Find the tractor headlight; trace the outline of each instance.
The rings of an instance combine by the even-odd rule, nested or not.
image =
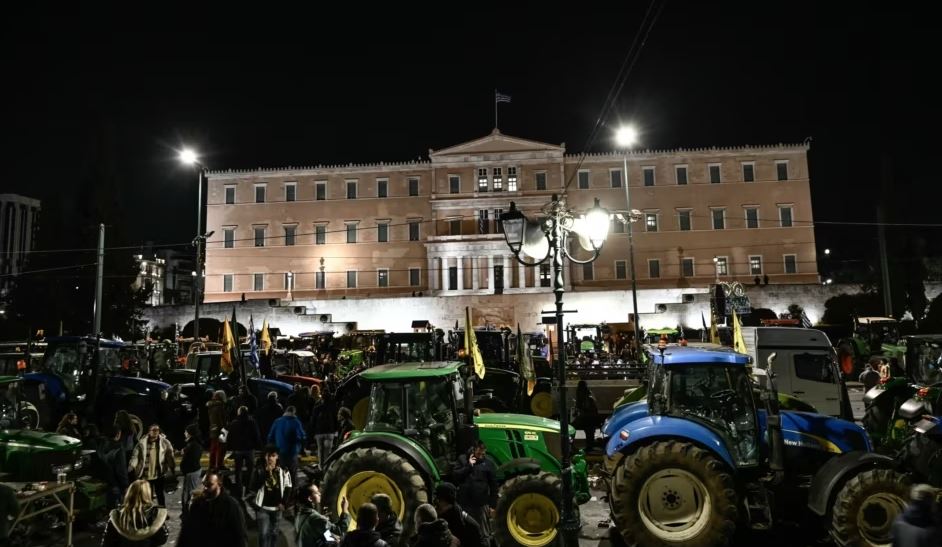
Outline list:
[[[74,466],[71,464],[67,464],[63,465],[53,465],[51,468],[52,474],[57,476],[60,474],[68,474],[74,470]]]

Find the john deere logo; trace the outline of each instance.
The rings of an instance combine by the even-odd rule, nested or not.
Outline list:
[[[527,441],[537,441],[538,439],[538,434],[535,432],[529,431],[525,431],[524,434],[524,440]]]

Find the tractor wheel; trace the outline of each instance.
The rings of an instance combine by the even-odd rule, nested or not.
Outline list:
[[[411,537],[413,533],[413,516],[418,506],[429,501],[428,488],[422,476],[408,460],[397,454],[388,450],[376,447],[351,449],[331,463],[325,473],[323,481],[324,504],[336,515],[341,514],[341,500],[346,498],[351,509],[351,517],[355,517],[355,509],[370,501],[373,495],[382,493],[390,497],[393,511],[397,513],[404,528],[403,537]],[[356,525],[355,518],[351,518],[351,531]]]
[[[553,399],[552,394],[548,391],[541,391],[533,394],[530,400],[530,407],[531,413],[535,416],[547,418],[551,417],[553,414]]]
[[[625,458],[621,466],[617,468],[611,484],[610,501],[613,517],[626,543],[632,546],[706,546],[727,545],[734,532],[738,516],[737,505],[738,501],[733,479],[726,466],[709,452],[690,443],[667,441],[652,444]]]
[[[873,547],[892,544],[891,529],[895,518],[904,511],[909,497],[909,480],[905,475],[886,469],[870,469],[862,472],[850,479],[837,494],[832,512],[831,534],[839,545],[851,545],[863,547]]]
[[[879,397],[874,403],[866,407],[864,416],[862,420],[862,424],[876,448],[888,441],[890,423],[892,419],[893,411],[892,405],[886,404],[894,402],[894,397]],[[886,402],[882,402],[885,398]]]
[[[501,486],[496,511],[496,527],[495,534],[498,546],[539,547],[554,545],[559,542],[558,524],[560,520],[561,490],[561,480],[558,476],[544,472],[535,474],[517,476],[507,481]]]

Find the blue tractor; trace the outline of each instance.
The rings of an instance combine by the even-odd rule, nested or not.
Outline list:
[[[905,506],[908,495],[908,477],[897,470],[893,459],[874,453],[866,432],[854,423],[816,413],[780,410],[773,380],[757,399],[749,356],[722,349],[671,347],[652,351],[648,399],[623,406],[607,421],[608,442],[606,449],[611,471],[609,499],[613,519],[623,540],[629,545],[654,546],[668,545],[709,546],[729,544],[739,525],[766,530],[779,521],[822,521],[837,544],[867,546],[888,544],[892,522]],[[768,358],[770,378],[775,354]]]

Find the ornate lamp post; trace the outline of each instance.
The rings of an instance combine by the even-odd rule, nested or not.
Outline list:
[[[560,396],[559,400],[562,486],[561,531],[566,547],[578,547],[578,533],[581,525],[574,509],[568,410],[566,379],[567,381],[563,317],[563,255],[576,264],[590,263],[598,258],[609,229],[610,213],[601,207],[597,198],[592,209],[585,214],[577,216],[567,208],[564,201],[553,195],[552,202],[543,208],[541,218],[532,222],[511,202],[509,211],[500,216],[506,240],[517,261],[526,266],[536,266],[551,258],[553,266],[553,286],[556,309],[555,313],[558,351],[557,368],[557,378]],[[593,256],[581,261],[570,254],[568,242],[571,234],[575,234],[580,245]],[[521,257],[521,253],[533,258],[536,262],[527,262]]]

